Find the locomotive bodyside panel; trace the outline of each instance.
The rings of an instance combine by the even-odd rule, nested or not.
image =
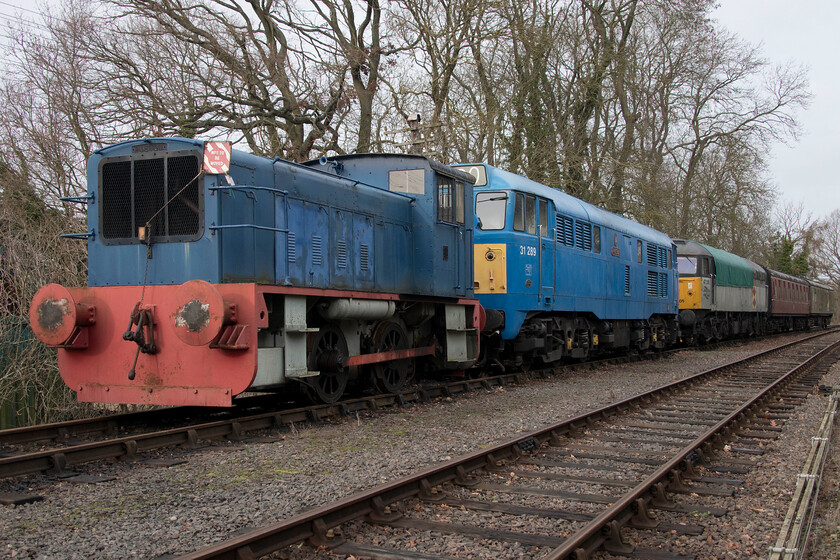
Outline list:
[[[399,279],[412,279],[409,289],[396,282],[398,292],[460,298],[473,296],[473,235],[472,178],[451,168],[419,156],[388,154],[343,156],[304,163],[308,167],[337,180],[349,180],[368,183],[378,189],[380,199],[390,201],[397,199],[410,210],[410,220],[404,227],[411,237],[411,251],[405,252],[404,236],[385,236],[385,246],[376,251],[388,256],[386,266],[393,267]],[[377,217],[377,225],[383,225],[395,215],[389,208],[380,208],[374,213]],[[371,201],[359,200],[355,208],[370,212]],[[376,271],[376,290],[391,281],[380,277]]]

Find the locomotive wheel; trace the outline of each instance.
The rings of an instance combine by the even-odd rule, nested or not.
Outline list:
[[[389,393],[396,393],[402,390],[410,378],[411,370],[411,359],[402,359],[377,363],[372,365],[374,382],[378,390]],[[384,352],[404,349],[408,348],[408,339],[404,330],[397,322],[387,321],[379,324],[376,329],[373,336],[374,347],[376,352]]]
[[[336,325],[325,325],[317,334],[310,353],[309,362],[309,370],[321,372],[317,377],[306,378],[305,382],[308,396],[315,402],[330,404],[339,400],[345,391],[349,378],[349,374],[345,368],[344,363],[348,355],[347,343],[342,332]]]

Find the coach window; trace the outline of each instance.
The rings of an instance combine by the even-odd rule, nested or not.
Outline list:
[[[543,199],[539,199],[539,223],[541,227],[541,233],[543,237],[551,237],[551,229],[549,225],[548,216],[548,204],[547,200]]]
[[[438,201],[438,220],[443,222],[464,224],[464,186],[462,182],[456,182],[454,178],[444,176],[437,173]]]
[[[536,205],[536,197],[528,195],[530,196],[526,196],[526,229],[527,233],[534,234],[536,233],[536,214],[537,210]]]
[[[601,231],[599,226],[593,226],[593,251],[599,255],[601,251]]]
[[[515,193],[514,210],[513,229],[517,231],[525,231],[525,196],[521,193]]]
[[[642,264],[643,260],[643,251],[642,242],[641,240],[637,240],[637,262]]]
[[[502,230],[505,226],[505,216],[508,197],[506,193],[502,192],[482,192],[476,194],[475,209],[475,213],[478,219],[478,225],[481,230]]]

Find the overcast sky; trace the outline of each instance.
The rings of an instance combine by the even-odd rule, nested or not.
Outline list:
[[[773,181],[781,194],[781,202],[802,202],[815,218],[824,216],[836,209],[840,209],[840,181],[838,177],[840,142],[840,43],[840,3],[835,0],[722,0],[714,15],[722,25],[751,43],[763,45],[763,52],[770,61],[778,63],[789,61],[805,64],[809,69],[810,87],[813,97],[810,107],[799,115],[802,132],[800,140],[790,146],[776,145],[771,156],[770,169]]]
[[[781,202],[803,203],[816,219],[840,208],[840,182],[837,171],[840,147],[840,31],[840,2],[832,0],[720,0],[720,6],[713,15],[722,25],[751,43],[762,45],[765,56],[774,63],[796,62],[808,66],[813,99],[810,108],[800,114],[802,134],[798,142],[776,145],[770,159],[771,180],[781,194]],[[0,26],[5,26],[8,15],[17,14],[29,19],[35,15],[27,10],[36,10],[45,0],[0,0]],[[46,0],[48,4],[58,4],[57,0]]]

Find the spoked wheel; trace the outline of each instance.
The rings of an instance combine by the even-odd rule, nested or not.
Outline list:
[[[347,343],[341,330],[333,325],[326,325],[317,333],[309,358],[309,370],[321,372],[317,377],[313,377],[305,379],[307,393],[314,402],[330,404],[339,400],[345,391],[348,382],[349,374],[344,366],[348,353]]]
[[[411,359],[401,359],[373,364],[373,375],[375,384],[378,390],[389,393],[397,393],[405,387],[411,375]],[[402,327],[397,322],[387,321],[379,324],[374,332],[373,339],[376,352],[385,352],[409,348],[407,335]]]

